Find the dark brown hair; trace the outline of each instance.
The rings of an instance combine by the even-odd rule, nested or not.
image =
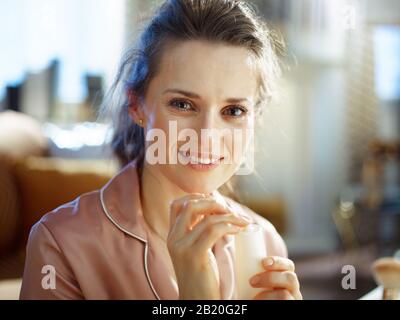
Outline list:
[[[132,121],[128,113],[129,103],[128,95],[133,94],[140,100],[144,98],[146,90],[151,80],[157,72],[161,56],[166,45],[172,41],[199,40],[204,40],[232,45],[247,48],[252,54],[259,70],[259,88],[256,108],[259,112],[269,100],[273,94],[276,77],[280,75],[280,69],[277,51],[282,50],[283,45],[276,33],[272,31],[258,14],[255,8],[248,1],[230,0],[167,0],[157,8],[141,32],[136,42],[124,55],[114,83],[103,106],[107,111],[111,111],[114,117],[112,148],[122,166],[135,159],[142,167],[144,156],[144,135],[143,128]]]

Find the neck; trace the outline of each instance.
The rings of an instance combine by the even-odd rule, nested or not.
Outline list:
[[[167,179],[159,172],[155,166],[148,165],[144,161],[141,179],[141,199],[143,211],[143,215],[151,230],[163,239],[166,240],[169,232],[170,216],[170,202],[187,194],[181,189]]]

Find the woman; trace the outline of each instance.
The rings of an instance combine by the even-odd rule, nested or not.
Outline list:
[[[251,131],[262,107],[270,96],[278,69],[273,39],[265,25],[246,2],[230,0],[168,0],[159,8],[141,34],[137,43],[124,57],[111,96],[118,100],[116,121],[112,146],[124,168],[102,189],[87,194],[48,213],[32,228],[27,248],[27,257],[20,298],[28,299],[235,299],[238,294],[235,284],[233,236],[252,222],[262,227],[268,254],[263,261],[263,270],[248,280],[253,286],[260,289],[254,299],[302,299],[293,263],[287,257],[286,245],[270,223],[244,206],[220,193],[218,189],[226,185],[239,168],[241,161],[235,161],[233,146],[239,146],[239,160],[246,154],[250,139],[245,133]],[[189,147],[185,139],[172,139],[174,128],[178,132],[189,131],[199,137],[202,130],[212,129],[224,133],[220,135],[207,135],[198,140],[192,138]],[[160,148],[154,152],[155,139]],[[229,135],[236,130],[240,136]],[[196,151],[199,142],[201,152]],[[163,139],[162,132],[169,138]]]

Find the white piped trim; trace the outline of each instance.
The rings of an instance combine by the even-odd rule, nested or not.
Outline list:
[[[127,230],[118,224],[112,217],[109,213],[105,205],[104,200],[103,190],[101,190],[100,193],[100,197],[101,203],[103,210],[106,215],[120,230],[137,239],[145,243],[147,243],[147,240],[143,239],[143,238],[132,233]]]
[[[148,271],[147,264],[148,243],[146,242],[145,248],[144,259],[145,268],[146,276],[150,285],[151,288],[154,294],[158,300],[161,300],[153,285]]]
[[[148,267],[148,241],[139,236],[138,236],[122,227],[113,219],[111,215],[108,211],[106,206],[105,205],[104,200],[103,189],[101,189],[100,192],[100,199],[102,208],[105,214],[112,223],[119,229],[129,235],[143,242],[144,242],[145,246],[144,253],[144,265],[146,277],[152,290],[154,294],[158,300],[161,300],[153,285],[149,274]]]

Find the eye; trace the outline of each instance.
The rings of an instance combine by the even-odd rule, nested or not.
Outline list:
[[[239,117],[244,116],[247,112],[247,111],[244,107],[238,106],[231,106],[226,108],[222,111],[222,113],[223,115],[233,117]]]
[[[187,101],[178,99],[174,99],[169,102],[169,104],[170,106],[180,111],[187,111],[194,110],[194,109],[191,103]]]

